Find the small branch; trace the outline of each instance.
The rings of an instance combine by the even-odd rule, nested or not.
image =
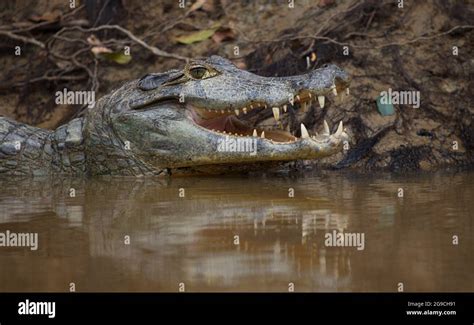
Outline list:
[[[354,48],[365,49],[378,49],[395,45],[400,46],[415,43],[422,40],[427,40],[436,38],[442,36],[447,35],[459,29],[473,29],[474,25],[459,25],[454,27],[447,31],[441,33],[435,34],[428,36],[420,36],[410,40],[403,42],[392,42],[379,45],[369,46],[364,46],[352,45],[346,42],[341,42],[327,36],[307,35],[284,37],[276,39],[270,40],[248,41],[251,43],[275,43],[285,41],[290,41],[300,39],[305,39],[322,40],[342,46],[349,46]],[[358,33],[357,36],[366,36],[362,33]],[[351,33],[352,36],[356,33]]]
[[[25,43],[29,43],[37,46],[43,49],[45,48],[45,44],[33,38],[29,38],[24,36],[18,35],[13,32],[8,31],[4,31],[0,30],[0,35],[3,35],[12,39],[18,40],[23,42]]]
[[[427,40],[431,39],[450,34],[451,33],[458,29],[470,29],[474,28],[474,25],[458,25],[445,32],[428,36],[422,36],[403,42],[397,43],[399,42],[395,42],[379,45],[381,46],[377,46],[374,48],[381,48],[390,46],[395,45],[401,46],[417,42],[421,40]],[[368,47],[366,48],[370,48],[372,47]]]
[[[126,29],[118,25],[102,25],[97,27],[87,29],[77,26],[70,27],[64,28],[57,33],[56,36],[66,31],[77,30],[85,33],[96,32],[102,30],[117,30],[124,34],[133,41],[151,52],[155,55],[163,57],[172,58],[188,62],[189,58],[175,54],[170,53],[148,44],[142,40]]]

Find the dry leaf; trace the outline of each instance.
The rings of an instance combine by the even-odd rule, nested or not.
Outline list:
[[[131,61],[132,58],[131,55],[127,55],[121,52],[117,52],[113,53],[102,53],[101,56],[110,61],[113,61],[119,64],[126,64]]]
[[[93,34],[91,35],[87,38],[87,42],[91,45],[96,46],[102,46],[102,42],[94,35]]]
[[[97,55],[104,53],[110,53],[114,52],[110,49],[106,47],[102,46],[94,46],[93,48],[92,46],[91,52]]]
[[[56,10],[52,12],[48,12],[42,15],[33,15],[29,18],[31,21],[38,22],[54,22],[60,19],[61,13],[59,10]]]
[[[226,28],[220,28],[214,33],[212,37],[213,41],[219,44],[225,41],[227,41],[235,39],[236,33],[230,28],[224,27]]]
[[[207,0],[197,0],[191,7],[188,12],[188,14],[199,9],[204,5]]]
[[[180,36],[175,38],[175,41],[179,43],[186,44],[190,44],[202,41],[208,39],[213,36],[213,34],[220,28],[219,24],[215,24],[214,26],[209,29],[205,29],[200,31],[195,32]]]

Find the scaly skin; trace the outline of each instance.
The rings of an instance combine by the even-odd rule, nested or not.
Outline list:
[[[325,130],[321,135],[309,136],[304,126],[292,133],[276,129],[265,129],[256,122],[250,123],[251,117],[275,114],[281,118],[286,110],[293,107],[329,94],[343,91],[349,86],[349,76],[333,64],[303,75],[287,77],[262,77],[237,68],[229,61],[220,57],[213,56],[204,61],[195,60],[187,64],[183,70],[172,70],[164,73],[147,75],[141,79],[130,82],[100,99],[93,108],[89,108],[83,118],[75,119],[53,131],[39,129],[4,118],[0,118],[0,175],[52,175],[57,174],[90,175],[161,175],[173,173],[205,172],[218,173],[266,168],[299,159],[315,159],[338,153],[347,137],[341,122],[336,133],[330,135],[329,128],[325,123]],[[225,139],[229,141],[251,141],[257,146],[253,155],[248,152],[226,152],[216,150]]]

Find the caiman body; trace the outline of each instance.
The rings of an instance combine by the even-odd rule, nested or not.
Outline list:
[[[313,102],[319,102],[323,107],[325,96],[344,92],[349,87],[349,78],[345,72],[334,65],[328,65],[303,75],[284,77],[262,77],[240,69],[224,58],[213,56],[205,60],[198,60],[187,63],[183,70],[172,70],[164,73],[150,74],[138,80],[129,82],[102,98],[80,118],[75,119],[53,131],[41,129],[0,117],[0,175],[52,175],[56,174],[91,175],[158,175],[182,172],[200,172],[221,173],[238,170],[261,169],[295,160],[312,159],[333,155],[341,150],[343,143],[348,139],[341,122],[332,135],[326,122],[320,134],[310,135],[303,124],[294,129],[283,130],[281,123],[287,113]],[[274,127],[263,126],[260,122],[262,116],[274,117]],[[238,143],[253,144],[253,150],[238,150]],[[223,146],[224,142],[231,145]]]

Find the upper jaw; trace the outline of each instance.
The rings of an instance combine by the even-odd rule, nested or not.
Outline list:
[[[312,101],[319,101],[321,107],[324,107],[324,98],[332,94],[336,96],[347,91],[350,83],[350,77],[342,70],[333,64],[326,67],[315,70],[303,75],[284,77],[266,77],[245,73],[227,77],[221,81],[220,76],[209,80],[204,80],[200,86],[205,90],[206,98],[196,97],[191,94],[185,97],[187,101],[196,107],[210,111],[225,112],[245,113],[256,108],[269,108],[278,107],[282,110],[291,105],[308,103]]]
[[[168,99],[179,100],[183,97],[186,103],[190,103],[195,107],[211,111],[226,112],[234,111],[239,113],[262,107],[278,107],[282,109],[286,106],[296,103],[318,100],[324,108],[324,98],[332,93],[336,95],[347,90],[350,83],[350,78],[346,72],[334,65],[329,65],[302,75],[283,77],[264,77],[252,74],[246,71],[239,70],[228,72],[219,76],[203,80],[190,81],[190,85],[184,84],[158,87],[149,91],[143,92],[129,103],[130,109],[139,109]],[[201,89],[198,93],[196,89]]]

